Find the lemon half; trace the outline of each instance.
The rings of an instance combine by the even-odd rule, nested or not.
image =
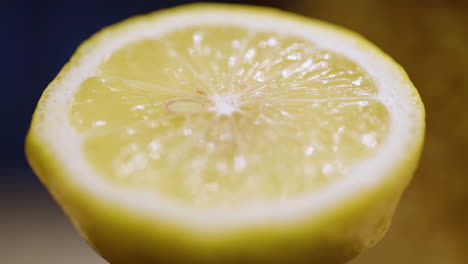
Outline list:
[[[68,63],[45,91],[36,109],[26,143],[27,157],[36,173],[85,238],[105,259],[114,264],[198,263],[344,263],[380,239],[388,227],[396,205],[418,162],[424,135],[424,108],[417,92],[400,66],[374,46],[356,34],[332,25],[269,8],[218,4],[194,4],[165,10],[133,18],[104,29],[82,44]]]

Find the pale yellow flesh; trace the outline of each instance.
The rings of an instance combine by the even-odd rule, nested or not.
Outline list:
[[[285,199],[314,191],[346,175],[355,164],[373,154],[387,135],[390,120],[386,108],[376,98],[378,91],[368,75],[357,65],[342,56],[319,48],[307,41],[290,35],[271,32],[256,32],[237,27],[200,25],[171,32],[159,38],[139,40],[115,52],[101,65],[98,73],[81,84],[70,109],[70,117],[73,125],[85,138],[83,148],[88,161],[101,175],[130,188],[148,189],[175,201],[201,207],[233,207],[261,201]]]

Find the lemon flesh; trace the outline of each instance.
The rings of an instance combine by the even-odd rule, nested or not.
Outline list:
[[[35,172],[86,240],[111,264],[189,263],[193,264],[230,263],[305,263],[342,264],[381,239],[389,225],[396,206],[418,163],[424,136],[424,108],[417,92],[401,67],[377,48],[356,34],[322,22],[276,10],[238,5],[198,4],[161,11],[131,19],[104,29],[81,45],[69,62],[45,91],[36,109],[26,141],[26,155]]]
[[[88,78],[81,84],[71,104],[70,119],[74,127],[85,136],[84,151],[88,161],[101,175],[127,187],[138,189],[148,189],[176,201],[199,207],[229,207],[288,198],[312,192],[346,175],[354,164],[373,154],[385,138],[389,125],[389,117],[385,106],[376,99],[377,90],[372,80],[361,67],[339,54],[316,47],[313,43],[302,38],[275,32],[259,32],[240,27],[200,25],[167,33],[157,38],[138,40],[116,51],[100,65],[96,75]]]

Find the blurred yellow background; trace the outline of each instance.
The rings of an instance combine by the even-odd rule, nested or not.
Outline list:
[[[390,55],[405,68],[421,95],[427,109],[427,138],[420,166],[398,209],[392,226],[383,241],[354,260],[351,264],[468,264],[468,64],[468,1],[458,0],[429,0],[425,1],[411,0],[358,0],[350,1],[328,0],[308,0],[266,1],[242,1],[246,3],[274,6],[331,22],[359,32]],[[6,187],[0,202],[0,264],[101,264],[105,263],[84,243],[40,185],[25,187],[18,182]],[[19,173],[33,177],[28,169],[2,169],[1,174],[13,178]]]

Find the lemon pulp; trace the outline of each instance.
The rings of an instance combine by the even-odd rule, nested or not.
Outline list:
[[[378,92],[372,80],[360,66],[341,55],[318,47],[309,41],[287,33],[255,31],[237,26],[198,25],[172,31],[159,37],[137,40],[116,51],[101,64],[97,73],[82,83],[75,96],[69,112],[71,123],[84,137],[83,150],[89,162],[100,175],[128,188],[149,189],[167,199],[197,207],[234,207],[257,202],[286,199],[312,192],[346,176],[355,164],[372,155],[384,140],[389,128],[389,115],[384,105],[376,99]]]

